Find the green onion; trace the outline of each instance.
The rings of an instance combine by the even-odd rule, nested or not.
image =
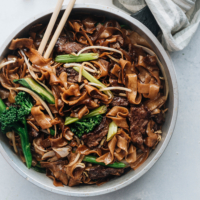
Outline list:
[[[82,73],[82,75],[89,81],[93,83],[95,83],[100,85],[103,87],[99,87],[97,86],[95,87],[102,88],[106,88],[106,86],[93,76],[85,70],[83,68]],[[111,97],[113,97],[113,95],[111,91],[109,90],[105,91],[103,91],[104,93]],[[75,69],[78,73],[80,69],[78,68],[80,67],[73,67],[73,69]]]
[[[117,132],[117,128],[118,128],[114,121],[112,121],[109,126],[109,128],[107,136],[107,141],[110,141],[114,136]]]
[[[81,118],[83,119],[92,117],[97,116],[97,115],[106,113],[107,109],[108,108],[104,105],[100,107],[96,109],[95,109],[88,114]],[[79,120],[79,118],[66,117],[65,120],[65,125],[68,125],[75,122]]]
[[[36,93],[44,100],[51,104],[55,104],[55,100],[53,95],[43,87],[34,80],[35,79],[29,78],[24,78],[20,79],[14,79],[13,82],[15,83],[19,83],[25,87],[29,89],[30,89]]]
[[[112,164],[110,164],[106,165],[106,164],[102,162],[98,162],[96,161],[97,157],[89,155],[86,155],[83,160],[83,161],[91,163],[100,165],[108,167],[117,168],[124,168],[128,166],[124,163],[122,162],[115,162]]]
[[[98,59],[99,55],[98,53],[83,53],[78,56],[73,55],[69,54],[63,55],[58,55],[55,59],[56,62],[65,63],[78,62],[82,62],[87,61],[94,60]]]

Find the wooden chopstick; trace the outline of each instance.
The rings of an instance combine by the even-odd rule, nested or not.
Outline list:
[[[55,32],[47,49],[44,55],[44,58],[49,58],[50,55],[54,47],[57,40],[60,35],[61,31],[62,31],[65,24],[72,9],[74,5],[76,0],[71,0],[68,5],[65,11],[57,28]]]
[[[51,33],[54,26],[59,13],[62,6],[64,0],[58,0],[57,4],[53,13],[50,20],[44,35],[38,50],[38,52],[42,55],[46,45]]]

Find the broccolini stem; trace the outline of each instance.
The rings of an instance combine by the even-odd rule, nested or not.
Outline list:
[[[114,168],[124,168],[128,166],[124,163],[122,162],[115,162],[112,164],[110,164],[106,165],[106,164],[102,162],[98,162],[96,161],[97,157],[89,155],[86,155],[83,160],[83,161],[95,164],[104,166]]]
[[[46,173],[46,169],[44,168],[43,168],[36,166],[32,166],[32,168],[36,171],[40,173]]]
[[[2,99],[0,99],[0,114],[1,114],[6,110],[6,106]]]
[[[82,75],[89,81],[93,83],[94,83],[98,84],[102,86],[101,88],[106,88],[106,86],[93,76],[85,70],[83,69],[82,71]],[[109,90],[105,91],[103,91],[103,92],[112,98],[113,98],[113,95],[111,91]],[[78,73],[80,69],[79,67],[78,67],[73,67],[73,69],[77,71]],[[98,87],[97,85],[96,87]]]
[[[32,156],[30,146],[28,135],[27,126],[25,116],[22,122],[24,124],[24,128],[20,127],[18,127],[14,128],[14,130],[20,137],[22,149],[25,159],[27,167],[28,168],[30,168],[32,163]]]
[[[107,109],[108,108],[104,105],[102,106],[98,107],[100,108],[95,109],[88,114],[81,118],[83,119],[93,117],[101,114],[101,115],[105,113],[106,113]],[[75,122],[79,120],[79,118],[66,117],[65,120],[65,125],[68,125]]]
[[[83,53],[78,56],[73,55],[69,54],[63,55],[58,55],[55,59],[56,62],[64,63],[79,62],[89,61],[93,60],[98,59],[99,55],[98,53]]]

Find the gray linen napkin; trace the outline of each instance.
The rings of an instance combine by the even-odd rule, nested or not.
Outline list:
[[[113,0],[114,5],[115,5],[126,11],[130,13],[134,13],[144,8],[147,4],[155,18],[162,31],[162,35],[158,36],[160,41],[164,47],[166,49],[170,51],[178,51],[184,49],[188,44],[195,33],[197,29],[200,22],[200,0],[143,0]]]

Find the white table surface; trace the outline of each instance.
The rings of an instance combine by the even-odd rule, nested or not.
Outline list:
[[[166,150],[156,164],[142,177],[134,183],[116,192],[96,197],[86,198],[98,200],[102,199],[125,200],[190,200],[200,200],[200,111],[200,27],[188,47],[182,51],[170,54],[175,65],[178,80],[180,101],[179,102],[179,112],[174,134]],[[70,197],[54,194],[44,190],[32,184],[20,176],[4,159],[0,153],[0,200],[65,200],[76,200],[81,198]],[[27,19],[47,9],[54,7],[56,0],[0,0],[0,46],[9,34]],[[107,0],[77,0],[77,2],[92,2],[94,3],[106,1]]]

